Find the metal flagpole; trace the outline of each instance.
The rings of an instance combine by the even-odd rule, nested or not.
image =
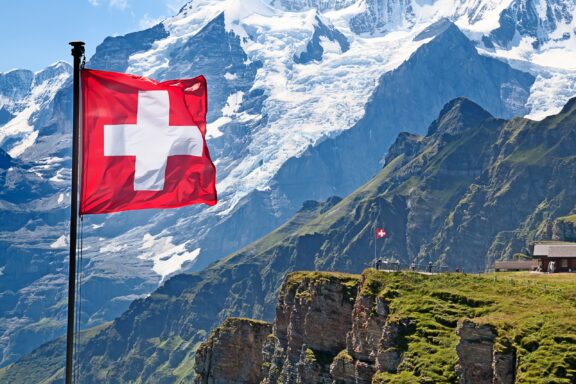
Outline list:
[[[79,151],[80,132],[80,78],[81,62],[84,55],[84,42],[76,41],[68,43],[73,47],[71,52],[74,59],[73,90],[73,140],[72,163],[71,215],[70,218],[70,236],[69,240],[70,256],[68,294],[67,339],[66,350],[66,359],[65,384],[72,384],[73,374],[73,358],[74,326],[74,322],[76,263],[76,252],[78,205]]]
[[[374,227],[373,234],[372,234],[374,237],[374,268],[376,268],[377,256],[377,242],[378,238],[377,233],[377,224],[375,229]]]

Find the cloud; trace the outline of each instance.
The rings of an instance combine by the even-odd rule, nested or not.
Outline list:
[[[179,12],[182,7],[187,3],[190,1],[188,0],[166,0],[166,6],[170,14],[173,15]]]
[[[156,25],[165,19],[165,17],[161,16],[156,18],[150,17],[147,13],[140,19],[139,23],[139,27],[142,29],[147,29]]]
[[[124,10],[128,8],[129,6],[129,1],[127,0],[109,0],[109,7],[114,8],[121,10]]]
[[[99,6],[102,4],[107,2],[108,6],[108,7],[113,8],[120,10],[125,10],[130,7],[129,6],[129,0],[88,0],[89,3],[94,6]]]

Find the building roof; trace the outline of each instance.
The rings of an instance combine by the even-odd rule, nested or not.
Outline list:
[[[554,257],[559,258],[559,257],[566,258],[576,258],[576,243],[537,243],[534,247],[533,256],[544,256],[554,258]]]
[[[499,269],[512,270],[516,269],[521,270],[529,270],[537,266],[537,260],[517,260],[513,261],[495,261],[495,269]]]

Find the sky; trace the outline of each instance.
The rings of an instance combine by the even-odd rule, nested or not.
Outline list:
[[[85,42],[87,58],[91,57],[97,46],[108,36],[122,35],[149,27],[174,14],[188,1],[184,0],[4,0],[1,5],[0,18],[0,72],[4,72],[17,68],[28,69],[38,71],[60,60],[71,62],[69,41],[80,40]]]

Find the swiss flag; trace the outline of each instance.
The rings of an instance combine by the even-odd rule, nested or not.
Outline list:
[[[207,102],[207,91],[205,78],[201,76],[193,79],[172,80],[160,83],[144,77],[110,72],[83,69],[81,75],[82,97],[82,156],[80,214],[92,214],[141,209],[178,207],[198,203],[213,205],[217,202],[215,183],[216,173],[205,141]]]
[[[385,238],[387,236],[387,232],[382,228],[377,228],[376,231],[376,238],[378,239]]]

